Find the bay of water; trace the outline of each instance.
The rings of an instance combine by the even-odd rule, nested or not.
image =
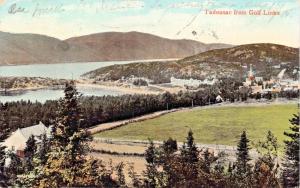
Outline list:
[[[0,102],[5,103],[5,102],[20,101],[22,100],[27,101],[29,100],[33,102],[37,101],[40,102],[44,103],[48,100],[55,100],[60,98],[64,96],[64,94],[63,90],[51,89],[41,89],[39,90],[33,90],[23,91],[20,93],[9,93],[5,95],[0,95]],[[78,92],[79,92],[85,96],[98,96],[111,95],[115,96],[124,94],[124,93],[117,91],[103,89],[95,88],[87,87],[89,88],[81,87],[77,87]]]
[[[16,66],[0,66],[0,76],[7,76],[30,77],[45,77],[57,79],[78,79],[83,74],[90,71],[94,70],[98,68],[104,67],[116,64],[125,64],[137,62],[142,62],[140,61],[111,61],[109,62],[95,62],[73,63],[49,64],[20,65]],[[23,92],[18,94],[6,95],[0,95],[0,102],[4,103],[5,102],[24,100],[28,100],[35,101],[44,102],[47,100],[54,100],[59,98],[63,96],[63,90],[57,90],[43,89],[41,90],[32,90]],[[77,89],[85,96],[90,96],[117,95],[126,94],[119,91],[110,90],[106,89],[98,88],[82,87]]]
[[[123,64],[132,63],[135,61],[111,61],[109,62],[95,62],[73,63],[50,64],[37,64],[29,65],[7,66],[0,66],[0,76],[8,76],[31,77],[46,77],[58,79],[77,79],[83,74],[90,71],[94,70],[98,68],[104,67],[116,64]]]

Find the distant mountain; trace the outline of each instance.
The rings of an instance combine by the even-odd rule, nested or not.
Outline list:
[[[88,57],[94,54],[88,49],[82,46],[70,45],[64,41],[54,38],[42,35],[32,34],[12,34],[8,33],[0,32],[0,65],[14,65],[25,64],[48,63],[56,63],[70,61],[79,61],[84,60]]]
[[[191,40],[174,40],[163,38],[150,34],[135,32],[122,33],[118,32],[113,32],[101,33],[77,37],[72,38],[65,40],[60,40],[55,38],[42,35],[32,34],[16,34],[0,32],[0,65],[16,65],[23,64],[52,63],[75,62],[104,61],[127,60],[155,59],[174,58],[181,58],[212,49],[229,47],[232,45],[222,44],[206,44]]]
[[[273,44],[247,44],[224,49],[217,49],[203,52],[193,56],[187,57],[177,61],[161,62],[138,63],[123,65],[117,65],[101,68],[82,75],[86,77],[97,80],[116,80],[134,75],[138,77],[145,77],[155,81],[155,83],[164,82],[168,82],[172,76],[179,78],[190,78],[203,79],[211,77],[229,77],[240,78],[244,77],[249,69],[249,64],[252,64],[256,75],[268,78],[272,76],[276,76],[281,70],[286,69],[286,73],[285,76],[291,78],[297,78],[299,68],[298,64],[299,58],[299,53],[298,49],[281,45]]]
[[[71,38],[65,41],[72,45],[85,45],[98,52],[98,59],[109,60],[129,60],[152,59],[181,58],[185,57],[209,50],[219,48],[231,47],[233,45],[221,44],[206,44],[199,42],[191,40],[174,40],[168,39],[145,33],[135,32],[119,33],[121,32],[109,32],[105,33],[101,33]]]

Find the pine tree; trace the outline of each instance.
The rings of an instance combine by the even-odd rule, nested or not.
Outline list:
[[[205,173],[210,174],[211,167],[212,161],[213,163],[212,156],[209,152],[208,149],[206,149],[203,154],[203,161],[201,167],[201,168]]]
[[[242,132],[241,137],[237,147],[237,154],[236,152],[237,158],[237,167],[239,172],[242,173],[246,173],[248,168],[249,168],[249,163],[247,163],[251,160],[249,154],[250,147],[249,146],[249,139],[248,139],[245,131]]]
[[[47,154],[49,151],[50,146],[49,143],[49,139],[48,139],[46,134],[43,134],[41,137],[41,141],[38,152],[37,153],[37,157],[39,160],[41,165],[44,166],[46,164],[47,160]]]
[[[290,127],[290,132],[284,132],[285,136],[289,137],[288,139],[284,141],[285,143],[285,160],[283,164],[283,174],[282,174],[284,186],[289,187],[298,187],[299,185],[299,115],[294,114],[293,118],[289,120],[291,124]]]
[[[7,115],[7,103],[6,105],[2,105],[2,103],[0,103],[0,188],[1,186],[5,187],[7,185],[8,179],[8,178],[5,173],[4,169],[6,157],[6,153],[5,151],[6,147],[1,144],[1,143],[5,141],[5,140],[8,136],[9,131],[6,119]]]
[[[159,158],[158,160],[163,169],[163,172],[160,174],[165,177],[161,177],[161,179],[165,179],[165,182],[162,182],[167,186],[172,187],[178,180],[177,173],[175,169],[174,168],[174,164],[176,160],[176,156],[175,152],[178,150],[177,141],[172,139],[173,138],[169,138],[168,140],[163,142],[163,145],[159,148],[160,150],[159,154]]]
[[[80,186],[85,173],[83,170],[86,162],[87,153],[89,150],[88,142],[92,139],[90,135],[85,128],[84,122],[82,118],[82,114],[79,105],[79,99],[80,97],[73,82],[66,84],[65,93],[65,97],[59,101],[59,110],[54,124],[52,130],[50,142],[50,149],[47,161],[43,169],[43,173],[38,183],[42,187],[72,186]]]
[[[183,157],[186,161],[186,163],[193,164],[195,164],[199,162],[199,153],[198,149],[195,144],[192,130],[189,130],[188,135],[186,139],[187,140],[185,144],[185,148],[183,149],[182,150]]]
[[[6,157],[6,153],[5,151],[6,147],[1,145],[1,141],[2,142],[6,139],[8,135],[8,131],[4,130],[0,130],[0,187],[7,187],[7,185],[9,178],[6,174],[4,170]]]
[[[236,154],[237,160],[235,163],[233,171],[231,178],[231,182],[234,187],[251,187],[252,185],[252,175],[251,171],[252,165],[248,162],[251,160],[249,155],[250,145],[249,147],[249,142],[250,142],[245,131],[241,134],[240,140],[237,146],[237,152]]]
[[[27,147],[26,151],[27,150],[25,158],[25,163],[26,171],[20,176],[19,176],[17,184],[21,187],[31,187],[34,185],[38,184],[39,179],[41,174],[43,174],[43,168],[46,163],[47,159],[47,154],[49,150],[49,142],[47,137],[44,133],[41,137],[41,142],[37,150],[33,156],[32,153],[32,149],[29,148],[34,148],[32,142],[33,144],[33,139],[31,138],[26,142],[30,142],[26,145],[32,145],[31,146]],[[28,168],[28,166],[30,167],[32,168]],[[28,151],[31,150],[31,152]]]
[[[169,138],[168,140],[163,142],[162,148],[164,153],[167,155],[171,154],[177,151],[178,150],[177,141],[172,139],[173,138]]]
[[[32,170],[34,166],[33,163],[33,159],[37,149],[36,141],[34,136],[32,135],[31,135],[28,140],[27,140],[25,149],[24,150],[25,163],[25,167],[26,171],[30,171]]]
[[[146,164],[146,170],[144,173],[145,179],[146,177],[145,183],[147,187],[156,187],[157,185],[157,178],[158,174],[156,160],[156,154],[157,152],[155,147],[153,141],[150,141],[149,145],[145,152],[145,158],[147,163]]]
[[[15,153],[10,151],[8,154],[8,158],[10,159],[8,167],[6,168],[6,172],[9,178],[9,184],[11,185],[15,185],[17,178],[18,175],[23,173],[22,164],[22,162],[20,158]]]
[[[197,179],[198,173],[199,154],[199,151],[195,144],[192,130],[189,130],[186,143],[182,146],[180,155],[182,163],[185,165],[185,170],[183,170],[184,174],[183,175],[186,181],[193,181]]]

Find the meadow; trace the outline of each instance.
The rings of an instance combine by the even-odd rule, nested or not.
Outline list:
[[[278,139],[280,145],[283,146],[283,141],[285,137],[283,134],[284,131],[289,129],[289,121],[298,110],[297,105],[293,104],[280,105],[266,104],[268,105],[252,106],[236,106],[209,108],[200,108],[180,111],[161,116],[160,117],[130,124],[111,130],[102,132],[94,135],[95,137],[121,139],[128,140],[144,140],[151,139],[160,141],[165,140],[171,137],[183,142],[190,128],[194,133],[194,137],[197,143],[207,144],[236,145],[243,130],[247,131],[249,139],[254,142],[256,142],[264,138],[268,130],[272,131]]]

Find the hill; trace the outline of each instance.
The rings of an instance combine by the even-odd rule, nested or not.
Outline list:
[[[282,69],[286,69],[286,77],[297,77],[298,64],[299,53],[298,49],[281,45],[273,44],[263,44],[250,44],[237,46],[229,48],[211,50],[192,56],[177,61],[138,63],[123,65],[116,65],[95,70],[85,74],[83,76],[93,79],[100,80],[118,80],[123,77],[126,78],[132,75],[139,77],[145,77],[154,80],[154,82],[168,82],[171,76],[178,78],[191,78],[204,79],[208,77],[230,77],[241,78],[248,72],[249,64],[253,64],[256,75],[265,77],[276,76]]]
[[[128,60],[151,59],[181,58],[192,55],[209,50],[217,48],[222,48],[231,46],[232,45],[220,44],[206,44],[199,42],[191,40],[173,40],[145,33],[135,32],[119,33],[121,32],[109,32],[105,33],[94,34],[85,36],[76,37],[65,40],[70,44],[85,45],[99,52],[98,56],[103,59],[114,60]]]
[[[80,62],[103,61],[129,60],[152,59],[175,58],[181,58],[212,49],[227,47],[232,45],[220,44],[206,44],[191,40],[172,40],[144,33],[134,32],[123,33],[117,32],[113,32],[101,33],[71,38],[66,40],[62,40],[44,35],[32,34],[16,34],[0,32],[0,65],[38,64],[49,63]]]

